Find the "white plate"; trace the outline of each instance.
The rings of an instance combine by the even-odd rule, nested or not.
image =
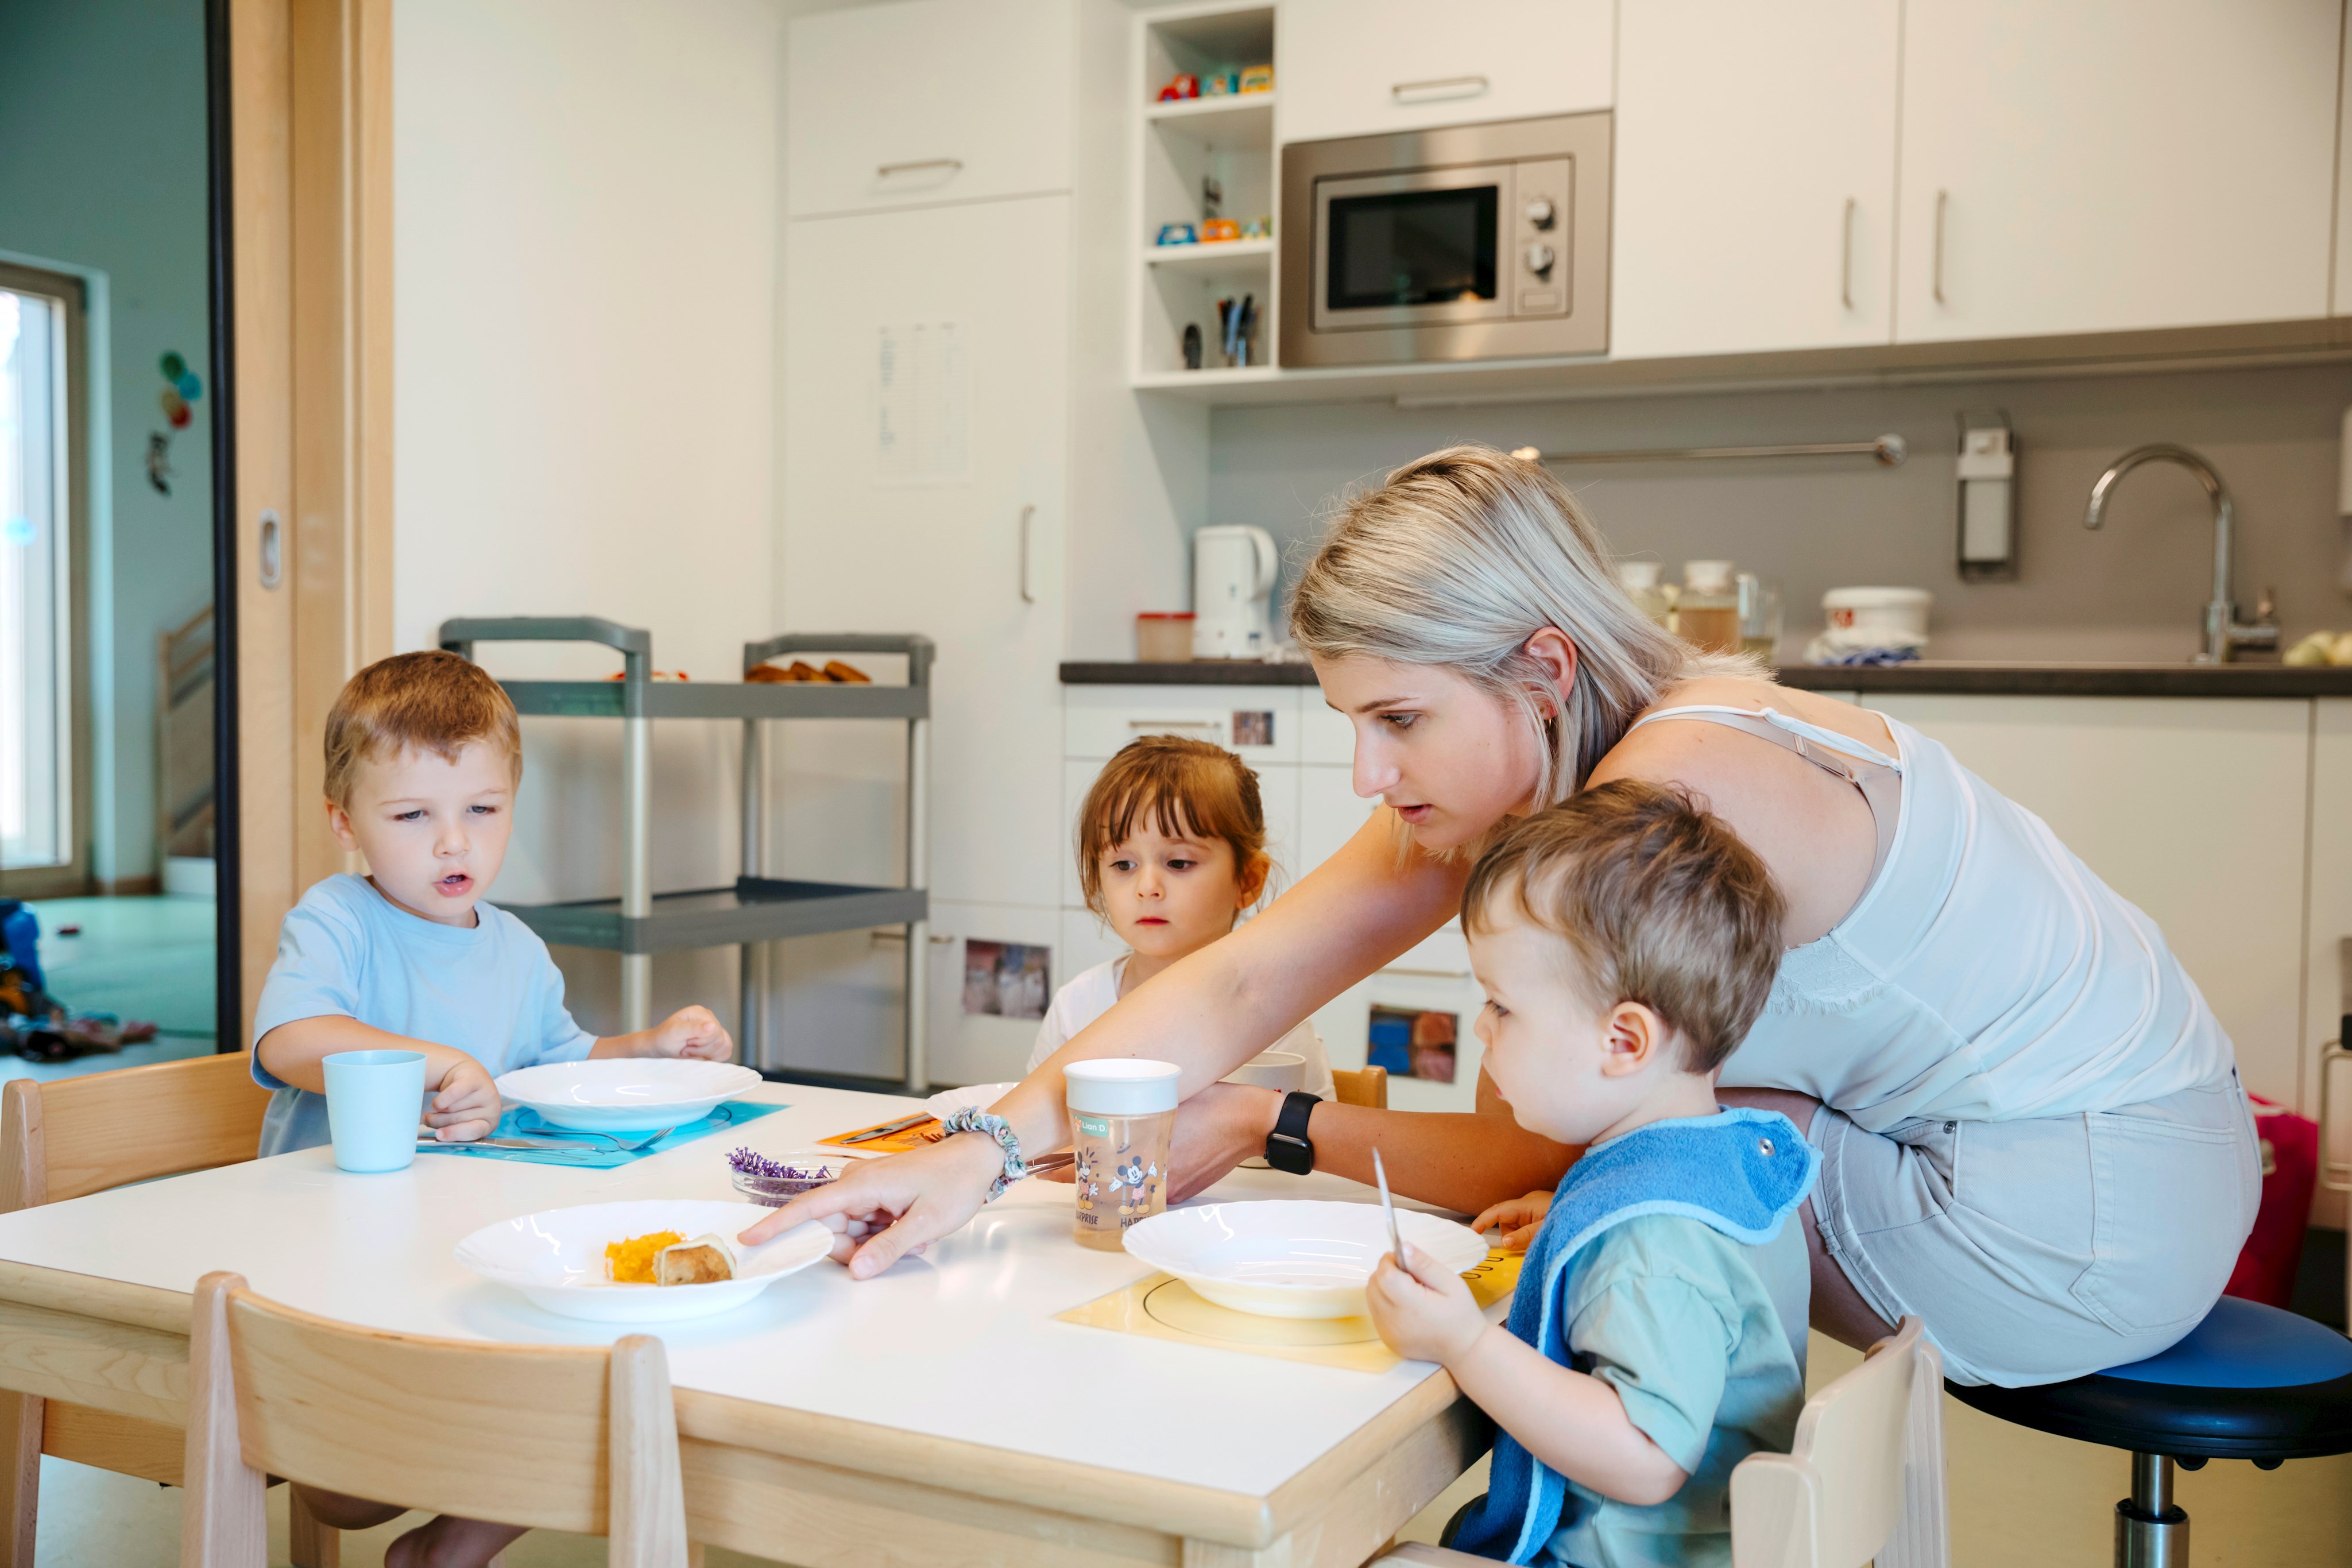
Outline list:
[[[1218,1203],[1169,1210],[1136,1225],[1125,1233],[1125,1250],[1140,1261],[1174,1276],[1212,1302],[1260,1316],[1332,1319],[1363,1314],[1365,1284],[1390,1240],[1380,1206],[1316,1199]],[[1488,1244],[1465,1225],[1400,1207],[1395,1214],[1402,1238],[1458,1273],[1486,1260]]]
[[[549,1209],[486,1227],[464,1239],[454,1250],[457,1261],[484,1278],[517,1290],[541,1308],[562,1316],[599,1322],[656,1322],[706,1316],[743,1305],[777,1281],[821,1260],[830,1251],[831,1233],[817,1223],[803,1224],[755,1248],[744,1249],[733,1238],[773,1211],[752,1203],[707,1200],[637,1200]],[[660,1230],[672,1230],[689,1239],[713,1233],[726,1239],[736,1256],[737,1277],[731,1281],[666,1287],[613,1283],[608,1278],[604,1249],[610,1243]]]
[[[942,1121],[966,1107],[985,1111],[1018,1085],[1015,1082],[976,1085],[942,1091],[930,1095],[924,1103],[931,1115]]]
[[[719,1104],[762,1082],[760,1073],[745,1066],[692,1059],[612,1059],[538,1065],[511,1071],[495,1081],[504,1101],[529,1108],[551,1125],[591,1131],[650,1133],[699,1120]]]

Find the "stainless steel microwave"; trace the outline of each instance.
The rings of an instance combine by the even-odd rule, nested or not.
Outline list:
[[[1293,366],[1453,361],[1602,353],[1607,348],[1612,116],[1605,111],[1286,145],[1281,168],[1280,363]]]

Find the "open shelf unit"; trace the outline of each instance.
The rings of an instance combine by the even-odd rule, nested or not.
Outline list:
[[[1276,341],[1274,284],[1280,235],[1165,247],[1153,244],[1162,224],[1202,222],[1205,187],[1212,183],[1223,193],[1216,214],[1243,223],[1271,218],[1276,209],[1275,181],[1276,100],[1280,86],[1273,5],[1224,4],[1150,12],[1134,21],[1133,78],[1137,101],[1134,224],[1140,256],[1134,269],[1131,382],[1141,388],[1172,378],[1252,374],[1271,365]],[[1159,90],[1179,73],[1199,74],[1276,63],[1276,86],[1272,91],[1158,101]],[[1217,302],[1252,299],[1257,315],[1244,365],[1230,364],[1222,350]],[[1202,344],[1202,369],[1187,371],[1182,344],[1187,325],[1199,327]]]
[[[908,956],[905,1050],[906,1084],[919,1092],[926,1087],[928,902],[928,758],[932,643],[920,635],[833,633],[788,634],[745,645],[744,671],[787,653],[903,654],[908,670],[905,685],[654,682],[648,632],[594,617],[452,619],[440,627],[439,646],[471,659],[476,644],[488,642],[593,643],[621,650],[625,667],[620,681],[501,681],[520,715],[618,719],[623,723],[623,890],[618,897],[541,904],[499,904],[549,943],[620,953],[624,1030],[634,1032],[649,1027],[652,954],[729,946],[740,947],[740,1050],[756,1067],[768,1069],[762,1029],[766,944],[779,939],[886,925],[903,926]],[[810,718],[902,721],[908,727],[907,882],[898,888],[773,879],[766,874],[767,753],[759,727],[767,720]],[[654,894],[650,887],[650,725],[656,719],[739,720],[742,725],[742,872],[731,885]]]

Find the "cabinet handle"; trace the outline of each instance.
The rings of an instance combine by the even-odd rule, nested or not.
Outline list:
[[[2352,1191],[2352,1164],[2328,1158],[2332,1130],[2331,1094],[2333,1070],[2336,1064],[2352,1058],[2352,1051],[2348,1051],[2337,1040],[2329,1040],[2324,1046],[2320,1064],[2320,1082],[2318,1088],[2320,1110],[2320,1158],[2319,1185],[2327,1190]]]
[[[1844,204],[1842,235],[1841,298],[1843,308],[1849,311],[1853,310],[1853,243],[1854,220],[1857,204],[1855,198],[1848,197]]]
[[[897,175],[929,170],[944,170],[950,175],[961,172],[964,166],[961,160],[950,157],[944,157],[877,165],[877,178],[887,180]]]
[[[1932,295],[1935,302],[1941,306],[1947,303],[1944,281],[1946,220],[1949,192],[1938,189],[1935,209],[1932,283]]]
[[[1391,966],[1378,972],[1382,977],[1405,977],[1458,980],[1472,978],[1472,971],[1465,969],[1449,969],[1396,967]]]
[[[1482,75],[1470,75],[1452,78],[1428,79],[1391,84],[1391,97],[1400,106],[1467,99],[1484,95],[1489,89],[1489,79]]]
[[[282,581],[283,529],[279,514],[275,509],[263,509],[258,518],[257,565],[259,585],[266,590],[276,590]]]
[[[1169,733],[1190,730],[1203,732],[1213,738],[1223,729],[1217,721],[1199,719],[1129,719],[1127,723],[1130,731],[1138,733]]]
[[[1035,505],[1026,505],[1022,509],[1019,525],[1019,596],[1024,604],[1034,604],[1036,601],[1031,583],[1032,526],[1036,509]]]

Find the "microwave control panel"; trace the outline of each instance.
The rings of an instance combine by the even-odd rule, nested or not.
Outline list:
[[[1514,165],[1514,285],[1510,313],[1517,318],[1558,317],[1570,313],[1570,301],[1574,161],[1564,158],[1519,161]]]

